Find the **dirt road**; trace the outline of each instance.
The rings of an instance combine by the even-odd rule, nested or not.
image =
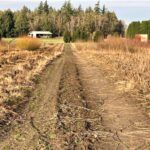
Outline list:
[[[95,66],[89,62],[87,58],[81,53],[77,52],[75,48],[70,45],[66,45],[64,53],[51,64],[47,68],[42,76],[39,84],[33,93],[33,95],[19,120],[14,120],[10,131],[6,134],[0,137],[0,149],[5,150],[46,150],[50,149],[59,150],[65,149],[72,150],[76,149],[78,150],[82,149],[97,150],[114,150],[139,149],[148,150],[150,146],[150,121],[133,102],[130,96],[118,91],[114,87],[114,83],[107,78],[106,78],[104,73],[99,66]]]

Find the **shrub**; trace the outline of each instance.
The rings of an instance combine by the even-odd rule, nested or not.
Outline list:
[[[39,39],[32,38],[28,37],[21,37],[23,38],[18,38],[16,41],[16,46],[21,49],[24,50],[35,50],[40,48],[41,44],[41,41],[40,43]]]
[[[5,41],[1,40],[0,43],[0,50],[3,50],[1,51],[6,50],[8,49],[8,45]]]
[[[81,29],[78,28],[74,30],[72,36],[72,42],[79,41],[88,41],[90,38],[90,34],[85,28],[81,28]]]
[[[75,41],[80,39],[80,31],[78,30],[74,30],[72,36],[72,42],[76,42]]]
[[[94,42],[98,42],[99,40],[103,38],[101,31],[96,31],[94,34],[93,38]]]
[[[90,37],[90,34],[88,32],[88,30],[87,32],[84,28],[81,32],[81,40],[86,41],[88,41]]]
[[[64,42],[66,43],[70,43],[71,41],[71,34],[67,29],[64,33]]]

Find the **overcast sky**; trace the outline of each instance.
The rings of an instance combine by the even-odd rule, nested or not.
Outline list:
[[[108,9],[112,11],[115,11],[119,19],[121,19],[128,23],[132,21],[143,20],[150,20],[150,0],[100,0],[101,5],[105,4]],[[4,10],[9,8],[13,10],[15,10],[19,9],[24,5],[28,6],[31,9],[35,9],[33,8],[37,7],[41,0],[0,0],[0,10]],[[94,4],[99,0],[70,0],[75,7],[77,7],[80,3],[84,9],[89,6],[95,7],[94,6]],[[48,0],[49,5],[50,5],[56,8],[60,8],[64,2],[66,0]]]

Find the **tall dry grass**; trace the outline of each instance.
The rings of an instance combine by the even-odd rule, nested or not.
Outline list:
[[[141,93],[145,93],[145,94],[150,96],[148,93],[150,93],[150,44],[148,43],[142,43],[138,41],[119,38],[111,38],[104,41],[101,41],[97,43],[90,42],[86,43],[76,43],[76,45],[77,49],[83,53],[84,53],[85,57],[88,57],[89,61],[90,61],[99,65],[106,70],[109,74],[109,76],[117,77],[123,83],[127,83],[129,86],[130,84],[129,89],[131,88],[137,90]]]
[[[16,49],[12,49],[4,51],[0,51],[0,119],[4,117],[5,115],[6,114],[10,112],[8,111],[17,107],[17,106],[29,97],[35,85],[35,83],[38,83],[39,77],[39,76],[50,62],[61,54],[63,50],[63,44],[57,44],[55,45],[47,45],[43,47],[36,51],[20,50]]]
[[[150,43],[143,43],[136,40],[127,39],[123,38],[111,37],[111,38],[103,40],[100,40],[100,41],[96,43],[92,42],[82,42],[80,41],[76,42],[77,46],[79,47],[81,43],[81,46],[82,44],[81,49],[87,50],[85,49],[101,50],[111,50],[111,51],[113,50],[125,52],[130,52],[132,53],[142,51],[142,53],[145,49],[149,49],[150,47]]]
[[[38,39],[27,37],[20,37],[22,38],[18,38],[16,41],[16,47],[23,50],[35,50],[40,48],[41,44],[40,40]]]
[[[6,50],[7,48],[8,47],[6,42],[2,41],[0,41],[0,51]]]

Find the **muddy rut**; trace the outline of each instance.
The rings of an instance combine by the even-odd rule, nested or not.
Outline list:
[[[64,53],[51,64],[47,68],[43,73],[39,84],[33,93],[33,95],[28,105],[25,109],[19,121],[14,120],[10,131],[3,136],[0,137],[0,149],[5,150],[51,150],[49,149],[58,150],[102,150],[114,150],[139,149],[148,150],[150,146],[150,131],[149,120],[137,107],[130,103],[131,97],[115,90],[114,84],[107,79],[103,73],[97,66],[93,66],[89,61],[70,44],[66,44]]]

